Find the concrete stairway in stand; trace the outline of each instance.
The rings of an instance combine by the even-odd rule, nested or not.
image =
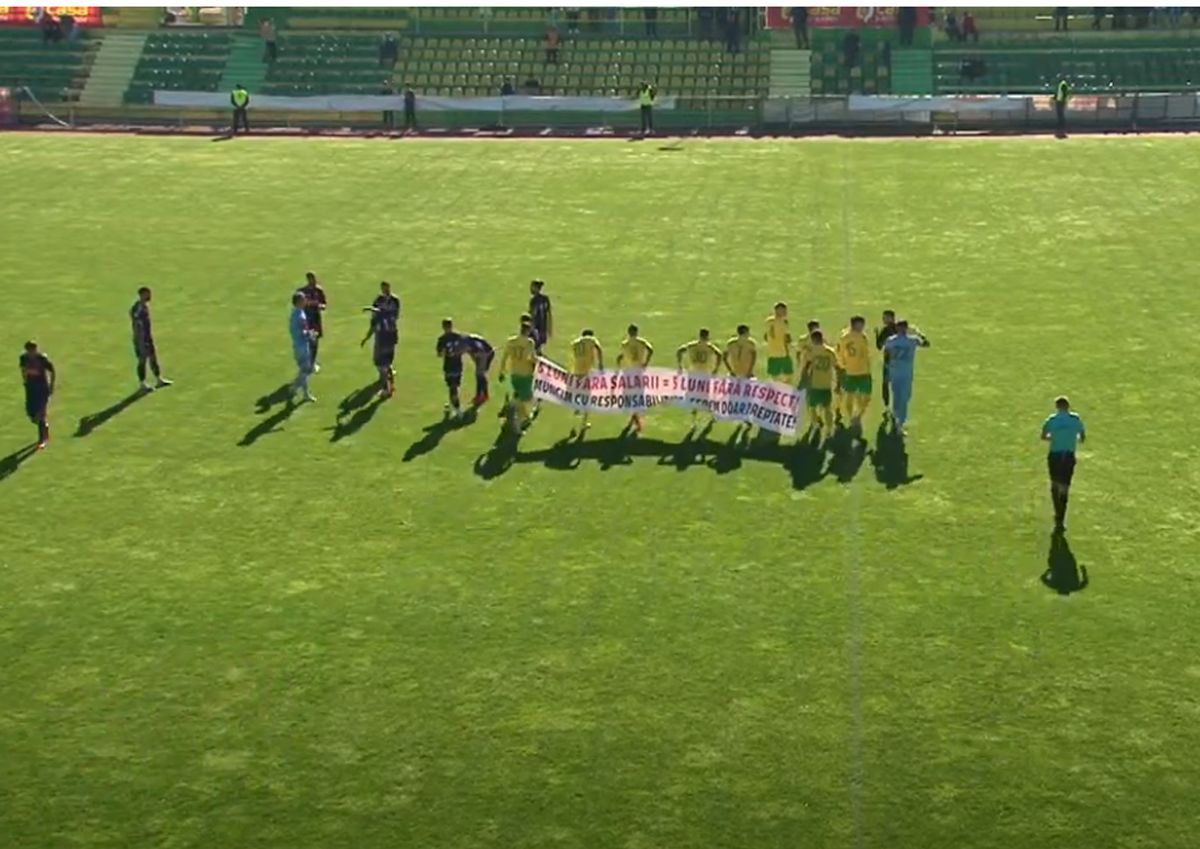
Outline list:
[[[234,41],[218,86],[219,90],[225,92],[231,91],[236,84],[244,85],[252,97],[258,92],[266,76],[267,66],[263,59],[264,46],[260,37],[247,34],[239,34]]]
[[[81,106],[120,106],[124,100],[124,95],[131,82],[147,37],[144,33],[118,33],[106,35],[101,43],[85,84],[78,99]]]
[[[792,97],[809,98],[811,94],[811,51],[792,47],[772,49],[770,55],[769,97]]]

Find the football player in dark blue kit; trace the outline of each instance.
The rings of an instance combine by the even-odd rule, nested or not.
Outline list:
[[[488,372],[495,356],[494,348],[488,341],[478,334],[469,333],[462,335],[460,344],[463,352],[472,359],[474,365],[476,385],[475,395],[472,402],[475,407],[483,406],[489,399]]]
[[[442,333],[435,342],[435,353],[442,358],[443,375],[449,394],[449,402],[444,409],[454,418],[461,416],[461,406],[459,394],[463,372],[462,354],[464,353],[462,343],[463,337],[453,329],[453,321],[448,318],[441,321]]]
[[[401,301],[392,294],[390,285],[386,280],[380,283],[380,294],[369,307],[363,309],[372,314],[368,332],[360,344],[360,348],[369,339],[374,338],[373,362],[379,372],[381,387],[378,397],[389,398],[395,393],[395,374],[393,366],[398,339],[398,326],[401,310]]]
[[[45,448],[50,436],[48,421],[48,405],[54,389],[56,380],[55,368],[48,356],[39,350],[36,342],[30,341],[24,345],[24,351],[19,358],[19,366],[25,389],[25,408],[27,417],[38,426],[38,450]]]
[[[536,279],[530,282],[530,291],[529,314],[533,330],[533,338],[537,353],[540,355],[544,346],[548,343],[552,336],[553,322],[551,303],[550,299],[543,291],[545,284],[542,280]]]

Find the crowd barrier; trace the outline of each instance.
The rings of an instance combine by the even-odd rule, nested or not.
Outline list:
[[[660,97],[654,111],[655,130],[668,133],[743,132],[748,133],[914,135],[944,132],[1041,133],[1055,129],[1054,103],[1049,95],[920,97],[851,95],[836,97]],[[421,131],[518,130],[599,134],[637,129],[640,117],[636,99],[517,96],[462,99],[418,96],[416,110]],[[7,116],[24,126],[53,123],[74,127],[94,125],[183,128],[227,126],[231,117],[227,94],[209,92],[157,92],[157,104],[86,108],[74,103],[43,105],[22,97],[8,104]],[[1068,131],[1182,131],[1200,129],[1200,97],[1194,92],[1086,94],[1073,97],[1067,110]],[[251,102],[250,119],[254,129],[342,129],[360,132],[383,129],[385,111],[401,116],[404,102],[401,96],[352,95],[295,98],[258,96]]]

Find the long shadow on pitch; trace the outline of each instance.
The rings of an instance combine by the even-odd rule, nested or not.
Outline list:
[[[237,444],[242,447],[249,447],[266,434],[278,430],[280,425],[294,413],[298,406],[292,402],[291,387],[290,383],[284,383],[274,391],[259,398],[256,402],[256,413],[264,415],[277,405],[283,404],[282,408],[268,417],[263,419],[246,433]]]
[[[332,428],[331,442],[337,442],[357,432],[371,420],[385,399],[377,395],[380,386],[378,382],[372,382],[349,394],[339,403],[337,420]]]
[[[0,460],[0,481],[5,480],[16,472],[22,464],[36,454],[36,443],[29,443],[16,451]]]
[[[568,471],[579,468],[584,461],[596,461],[602,471],[631,464],[639,457],[655,458],[659,466],[670,466],[681,472],[700,465],[723,475],[735,470],[748,460],[781,466],[790,473],[794,489],[803,489],[823,479],[829,473],[824,470],[826,451],[815,439],[803,440],[793,445],[782,445],[775,439],[746,440],[737,428],[727,441],[719,442],[709,438],[711,425],[700,431],[690,430],[679,443],[653,438],[634,437],[626,430],[620,436],[590,440],[578,434],[569,435],[548,448],[521,452],[518,446],[512,446],[511,453],[498,455],[506,464],[494,458],[484,466],[490,474],[481,473],[481,461],[491,458],[497,447],[476,462],[476,473],[486,477],[496,477],[516,463],[541,463],[550,469]]]
[[[1046,570],[1041,576],[1041,582],[1047,587],[1062,595],[1067,595],[1084,590],[1090,584],[1086,567],[1078,564],[1064,533],[1054,533],[1051,537]]]
[[[830,455],[827,472],[835,477],[840,483],[847,484],[855,478],[863,465],[868,452],[868,444],[865,438],[848,429],[842,429],[837,431],[828,444]]]
[[[424,428],[422,437],[410,445],[403,456],[402,462],[410,462],[436,449],[444,437],[451,432],[474,424],[477,420],[477,412],[476,408],[470,408],[459,418],[446,417]]]
[[[102,410],[83,417],[79,420],[77,430],[73,436],[77,438],[86,437],[106,422],[115,417],[149,393],[145,390],[139,389]]]
[[[893,425],[886,421],[881,423],[877,431],[875,447],[870,451],[877,481],[885,485],[889,490],[912,483],[923,478],[923,474],[911,475],[909,468],[909,458],[907,453],[903,434]]]
[[[255,403],[255,412],[262,415],[270,411],[271,408],[278,404],[288,401],[292,394],[292,383],[286,382],[271,392],[257,399]]]
[[[516,458],[519,441],[519,435],[513,434],[507,427],[502,427],[489,450],[477,458],[474,464],[474,473],[485,480],[491,480],[502,475],[512,467]]]

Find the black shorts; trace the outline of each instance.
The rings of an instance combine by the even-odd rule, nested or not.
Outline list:
[[[534,342],[535,350],[540,354],[543,347],[548,340],[548,334],[545,328],[540,328],[536,326],[532,328],[531,337]]]
[[[154,341],[151,339],[143,342],[135,340],[133,344],[135,356],[139,359],[151,359],[156,357],[156,351]]]
[[[443,373],[445,384],[452,389],[456,389],[461,385],[463,374],[461,370],[457,371],[444,371]]]
[[[323,328],[321,315],[320,311],[314,315],[306,315],[310,330],[319,338],[323,336]]]
[[[381,346],[377,345],[374,349],[374,363],[377,368],[390,368],[394,362],[395,350],[395,346]]]
[[[1072,452],[1050,452],[1047,458],[1048,471],[1051,482],[1064,486],[1070,486],[1071,484],[1076,463],[1076,455]]]
[[[493,350],[474,356],[474,361],[477,371],[484,372],[488,371],[495,358],[495,351]]]
[[[49,396],[48,388],[41,386],[33,386],[26,384],[25,389],[25,404],[26,416],[32,421],[38,421],[44,416]]]

